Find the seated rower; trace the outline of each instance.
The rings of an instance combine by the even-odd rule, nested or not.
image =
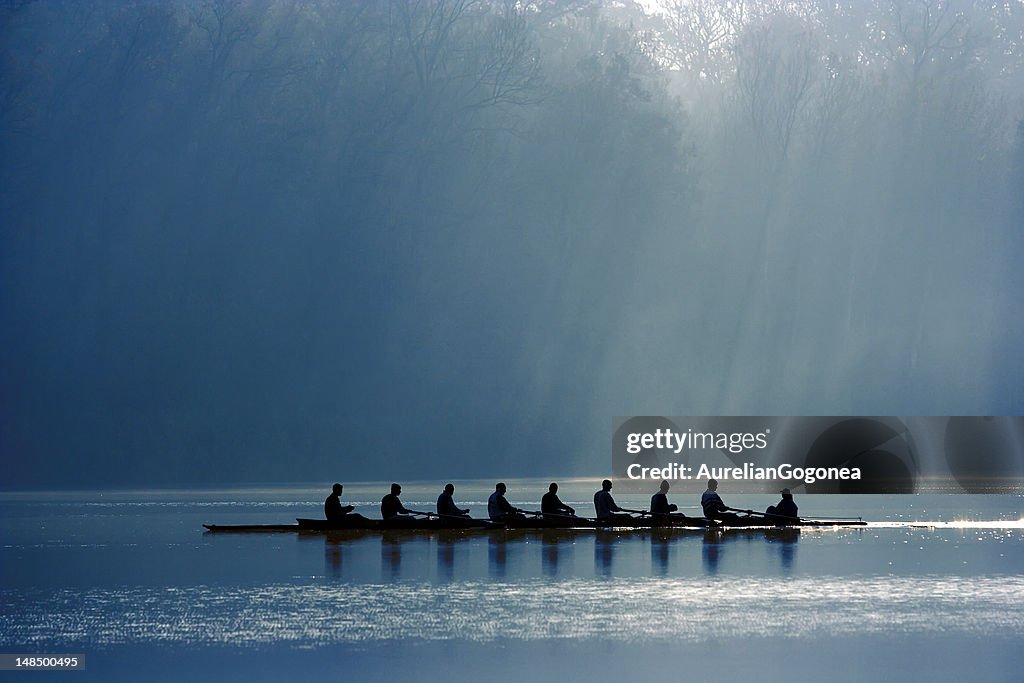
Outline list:
[[[505,483],[500,482],[496,484],[495,492],[490,495],[488,502],[488,513],[490,520],[498,522],[504,522],[525,518],[521,510],[512,506],[505,497],[507,489]]]
[[[328,521],[338,523],[358,526],[359,522],[368,522],[367,518],[357,513],[353,512],[354,506],[350,505],[342,506],[340,499],[344,487],[341,484],[335,483],[332,488],[332,492],[325,501],[324,508],[325,516]]]
[[[659,491],[651,497],[650,512],[657,517],[662,516],[666,516],[678,510],[678,506],[674,504],[669,504],[667,497],[667,493],[670,488],[670,483],[664,479],[661,483]]]
[[[440,515],[465,517],[469,517],[469,509],[459,509],[454,502],[453,495],[455,488],[453,484],[447,483],[443,491],[439,496],[437,500],[437,513]]]
[[[391,484],[391,493],[386,495],[382,498],[380,507],[382,519],[386,520],[397,519],[401,519],[403,515],[413,514],[403,506],[399,498],[402,489],[398,483]]]
[[[795,503],[791,492],[789,488],[785,488],[780,491],[783,499],[777,504],[773,506],[769,506],[766,510],[766,515],[794,518],[798,518],[798,507]]]
[[[607,479],[602,481],[602,489],[594,494],[594,500],[596,516],[599,523],[606,525],[613,525],[617,523],[633,520],[628,514],[615,514],[626,512],[616,504],[610,492],[613,483]]]
[[[541,510],[545,518],[552,518],[556,519],[575,515],[575,509],[561,502],[557,495],[558,487],[557,483],[550,483],[549,490],[542,498],[541,503]]]
[[[708,489],[702,495],[701,501],[704,517],[710,520],[716,520],[722,522],[729,523],[738,519],[738,517],[728,512],[729,509],[717,492],[718,482],[714,479],[708,479]]]
[[[325,518],[329,521],[336,521],[340,520],[346,515],[354,510],[354,506],[350,505],[344,506],[341,505],[340,497],[343,491],[343,487],[340,483],[335,483],[332,488],[332,493],[325,499],[324,508]]]

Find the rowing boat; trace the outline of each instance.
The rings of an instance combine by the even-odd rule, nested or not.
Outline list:
[[[670,515],[663,518],[651,517],[618,518],[612,524],[603,524],[593,519],[573,517],[551,518],[519,518],[500,523],[479,519],[450,517],[425,519],[421,518],[401,518],[384,521],[357,517],[333,521],[319,519],[297,518],[297,524],[239,525],[203,524],[209,532],[219,533],[379,531],[402,531],[425,532],[447,530],[512,530],[539,531],[549,529],[571,529],[588,530],[613,528],[639,530],[706,529],[783,528],[850,526],[866,526],[867,522],[859,520],[815,520],[803,519],[778,523],[763,516],[736,516],[727,523],[717,523],[704,518]]]

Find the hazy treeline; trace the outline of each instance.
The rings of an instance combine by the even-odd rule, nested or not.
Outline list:
[[[670,2],[651,15],[628,3],[459,0],[118,2],[5,2],[0,10],[0,297],[3,457],[16,465],[12,484],[274,480],[591,472],[607,467],[612,414],[1020,413],[1024,361],[1020,303],[1024,170],[1022,4],[918,0],[823,2]]]

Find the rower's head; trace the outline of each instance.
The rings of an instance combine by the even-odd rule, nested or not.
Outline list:
[[[445,485],[444,489],[444,493],[448,494],[449,495],[453,494],[455,489],[454,485],[450,483],[449,483]]]
[[[668,492],[670,488],[670,484],[667,480],[663,480],[660,485],[660,491],[663,495],[664,494]]]
[[[334,483],[332,489],[332,493],[335,495],[341,495],[341,494],[343,490],[343,486],[339,483]]]
[[[612,486],[612,484],[611,480],[606,479],[602,481],[602,490],[607,491],[611,490]]]
[[[712,491],[716,491],[718,487],[718,483],[716,479],[709,479],[708,482],[708,490]]]
[[[780,491],[780,492],[783,498],[792,498],[792,494],[789,488],[785,488]]]
[[[396,495],[400,494],[402,489],[400,485],[394,482],[391,486],[391,493],[392,495]]]
[[[549,486],[549,492],[553,493],[557,493],[558,487],[557,483],[551,483]]]
[[[506,483],[500,482],[496,484],[496,491],[501,494],[505,493],[507,489],[505,484]]]

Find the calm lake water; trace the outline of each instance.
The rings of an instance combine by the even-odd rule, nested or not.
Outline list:
[[[803,515],[862,516],[873,523],[867,528],[719,532],[479,532],[424,535],[361,533],[330,534],[204,534],[201,523],[291,523],[297,516],[320,517],[326,486],[216,491],[36,493],[0,493],[0,653],[85,653],[86,672],[32,675],[75,680],[238,680],[311,679],[335,675],[351,680],[566,680],[637,680],[710,677],[764,680],[862,680],[868,678],[926,680],[1019,680],[1024,661],[1024,497],[1017,495],[797,496]],[[346,485],[344,500],[374,518],[385,484]],[[482,517],[492,482],[457,482],[456,501]],[[547,481],[509,480],[509,499],[519,507],[535,509]],[[593,480],[564,482],[559,495],[582,513],[592,513]],[[406,484],[402,499],[409,508],[432,509],[440,484]],[[778,496],[736,495],[722,494],[733,507],[763,509]],[[620,495],[619,505],[645,508],[650,496]],[[669,495],[684,511],[697,504],[697,495]]]

